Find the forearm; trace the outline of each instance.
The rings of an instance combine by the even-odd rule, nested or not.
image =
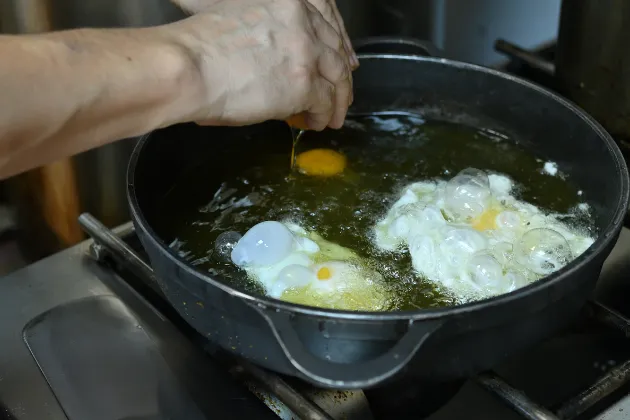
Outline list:
[[[123,138],[137,136],[153,129],[186,120],[198,106],[199,97],[196,68],[186,54],[165,36],[165,28],[118,30],[79,30],[40,35],[18,36],[0,36],[0,178],[5,178],[19,172]]]

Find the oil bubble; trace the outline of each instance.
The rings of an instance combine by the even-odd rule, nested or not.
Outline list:
[[[503,276],[504,282],[510,286],[506,289],[509,291],[512,291],[517,289],[526,285],[528,281],[528,277],[526,271],[517,270],[508,270]]]
[[[473,229],[465,228],[454,228],[448,227],[443,230],[444,233],[443,240],[440,246],[445,255],[449,255],[452,257],[466,257],[466,256],[486,248],[487,244],[486,238],[481,234]]]
[[[462,171],[448,182],[446,186],[445,209],[452,218],[456,220],[467,220],[479,216],[485,210],[491,195],[489,179],[486,173],[480,170],[472,168],[469,168]]]
[[[560,233],[554,230],[546,228],[536,228],[525,233],[517,243],[515,247],[515,257],[518,262],[528,269],[539,275],[548,275],[560,269],[569,263],[572,259],[572,255],[571,250],[567,241]]]
[[[503,211],[496,216],[495,223],[499,229],[514,229],[518,228],[521,224],[521,219],[519,215],[515,212],[511,211]]]
[[[215,243],[215,249],[216,255],[220,258],[224,260],[229,260],[232,250],[241,238],[243,236],[239,233],[234,231],[228,231],[222,233],[216,238]]]
[[[473,281],[480,287],[486,289],[495,289],[500,287],[503,282],[503,275],[502,268],[498,261],[491,255],[487,254],[479,254],[472,257],[469,263],[469,270],[472,276]]]
[[[507,266],[511,262],[513,258],[513,245],[508,242],[503,241],[495,244],[491,247],[491,253],[496,260],[503,266]]]

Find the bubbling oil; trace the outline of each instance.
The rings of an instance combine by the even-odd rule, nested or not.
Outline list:
[[[382,274],[395,298],[388,310],[412,310],[458,304],[458,298],[414,272],[409,253],[385,253],[375,248],[371,235],[373,226],[397,199],[402,186],[413,182],[435,178],[450,178],[463,169],[473,167],[508,175],[518,184],[518,198],[551,212],[566,213],[582,199],[573,185],[562,176],[550,176],[542,171],[543,161],[511,139],[488,131],[440,121],[425,121],[418,116],[407,114],[385,114],[350,119],[341,130],[304,133],[295,152],[324,147],[338,151],[347,158],[347,168],[342,175],[331,177],[311,177],[287,169],[287,154],[270,153],[259,157],[259,164],[244,171],[232,179],[225,179],[218,191],[208,191],[208,205],[181,213],[174,222],[177,239],[172,244],[187,261],[201,270],[228,279],[231,285],[253,294],[263,294],[263,289],[229,261],[224,249],[215,247],[216,239],[228,232],[244,233],[254,225],[265,220],[292,221],[330,241],[352,250],[371,268]]]

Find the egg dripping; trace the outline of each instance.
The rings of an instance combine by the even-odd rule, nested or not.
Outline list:
[[[304,132],[308,129],[308,125],[305,118],[304,114],[299,114],[293,116],[286,120],[291,132],[292,140],[292,145],[290,161],[290,169],[293,169],[295,165],[295,151],[298,143]]]

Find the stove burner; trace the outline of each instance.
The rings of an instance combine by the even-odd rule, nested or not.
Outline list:
[[[352,392],[315,390],[315,396],[296,381],[289,378],[285,379],[245,362],[236,362],[227,356],[226,363],[230,363],[232,373],[250,380],[250,389],[255,388],[255,392],[282,418],[291,418],[295,416],[305,419],[337,419],[341,413],[333,413],[326,400],[342,397],[351,400],[353,404],[344,406],[346,418],[371,419],[375,413],[379,417],[394,414],[386,408],[409,398],[401,392],[397,397],[389,391],[390,404],[382,404],[387,394],[376,394],[372,391],[366,391],[368,398],[372,395],[375,412],[371,412],[364,394],[359,391]],[[542,406],[526,396],[524,392],[511,385],[494,372],[486,372],[476,377],[475,381],[525,418],[533,420],[562,420],[574,419],[586,412],[630,382],[630,359],[605,373],[597,381],[577,395],[553,409]],[[92,238],[94,242],[90,248],[93,257],[100,261],[112,261],[122,269],[132,272],[140,280],[140,284],[131,286],[143,288],[151,302],[175,322],[179,318],[161,296],[158,281],[149,265],[129,244],[137,240],[131,222],[113,231],[109,230],[89,214],[83,214],[79,220],[82,227]],[[616,312],[597,302],[590,302],[585,310],[585,317],[599,327],[615,330],[630,338],[630,321]],[[191,328],[180,318],[177,326],[190,332]],[[218,349],[211,349],[212,357],[225,357]],[[460,384],[448,384],[456,390]],[[401,413],[399,418],[406,418],[408,413]],[[450,393],[440,393],[438,399]],[[207,345],[201,338],[198,344]],[[422,414],[415,412],[415,419]],[[259,386],[266,392],[258,392]],[[194,338],[197,334],[187,334]],[[447,401],[438,401],[440,405]]]

